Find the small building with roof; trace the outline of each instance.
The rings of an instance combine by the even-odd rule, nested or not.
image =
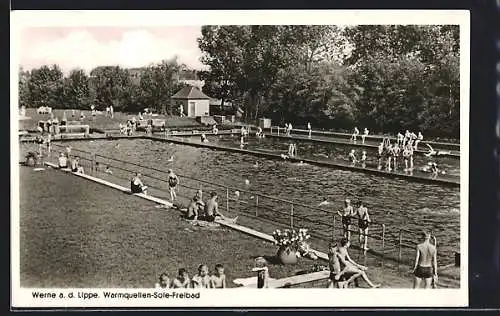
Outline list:
[[[177,106],[182,109],[183,115],[190,117],[209,116],[210,114],[209,103],[210,105],[210,98],[197,88],[193,86],[186,86],[172,96],[172,99]]]

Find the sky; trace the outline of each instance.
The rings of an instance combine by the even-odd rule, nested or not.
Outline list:
[[[88,71],[97,66],[110,65],[117,65],[127,68],[146,66],[151,63],[159,62],[164,59],[169,59],[177,55],[179,61],[193,68],[198,69],[204,67],[199,60],[201,53],[197,45],[196,39],[201,35],[201,26],[171,26],[167,27],[136,27],[132,28],[124,27],[36,27],[24,28],[21,33],[20,46],[20,65],[26,70],[39,67],[45,64],[58,64],[66,74],[72,69],[79,68]]]

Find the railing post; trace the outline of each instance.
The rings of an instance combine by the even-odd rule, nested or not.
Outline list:
[[[335,230],[336,220],[336,216],[334,212],[333,214],[333,219],[332,234],[332,242],[336,241],[335,240]]]
[[[291,229],[293,229],[294,224],[293,217],[294,211],[293,204],[291,204],[290,223]]]
[[[255,216],[258,217],[258,207],[259,199],[259,195],[256,195],[256,202],[255,207],[256,205],[255,210]]]
[[[382,267],[384,266],[385,252],[385,231],[386,229],[385,224],[382,224]]]
[[[402,258],[402,234],[403,234],[402,230],[400,230],[399,235],[399,247],[398,262],[398,266],[401,262]]]
[[[229,189],[230,188],[226,187],[226,212],[229,212]]]

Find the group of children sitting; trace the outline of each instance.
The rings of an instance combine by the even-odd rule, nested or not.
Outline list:
[[[80,160],[78,156],[76,156],[71,159],[70,156],[71,147],[67,146],[65,154],[64,152],[60,152],[58,159],[58,164],[59,168],[64,169],[65,169],[69,168],[72,172],[85,174],[84,169],[80,164]],[[70,163],[68,166],[68,161],[70,161]]]
[[[154,286],[157,288],[169,289],[170,288],[212,288],[216,289],[221,288],[226,288],[226,278],[224,272],[224,266],[221,264],[216,264],[212,275],[209,274],[209,268],[203,264],[198,266],[198,273],[191,278],[189,276],[187,269],[183,268],[180,268],[176,277],[171,281],[167,273],[162,273],[159,278],[159,282]]]

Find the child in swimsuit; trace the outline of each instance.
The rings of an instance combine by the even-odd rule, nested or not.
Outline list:
[[[162,273],[159,278],[159,282],[155,284],[155,288],[161,288],[166,289],[170,288],[170,280],[167,273]]]
[[[186,269],[185,268],[181,268],[178,272],[178,276],[176,277],[172,283],[172,288],[189,288],[191,287],[191,283]]]
[[[215,269],[215,273],[211,278],[211,288],[226,288],[226,278],[224,272],[224,268],[222,264],[216,264]]]
[[[198,268],[198,274],[194,275],[191,281],[193,289],[194,288],[210,288],[211,284],[211,279],[208,273],[208,267],[205,265],[200,265]]]

